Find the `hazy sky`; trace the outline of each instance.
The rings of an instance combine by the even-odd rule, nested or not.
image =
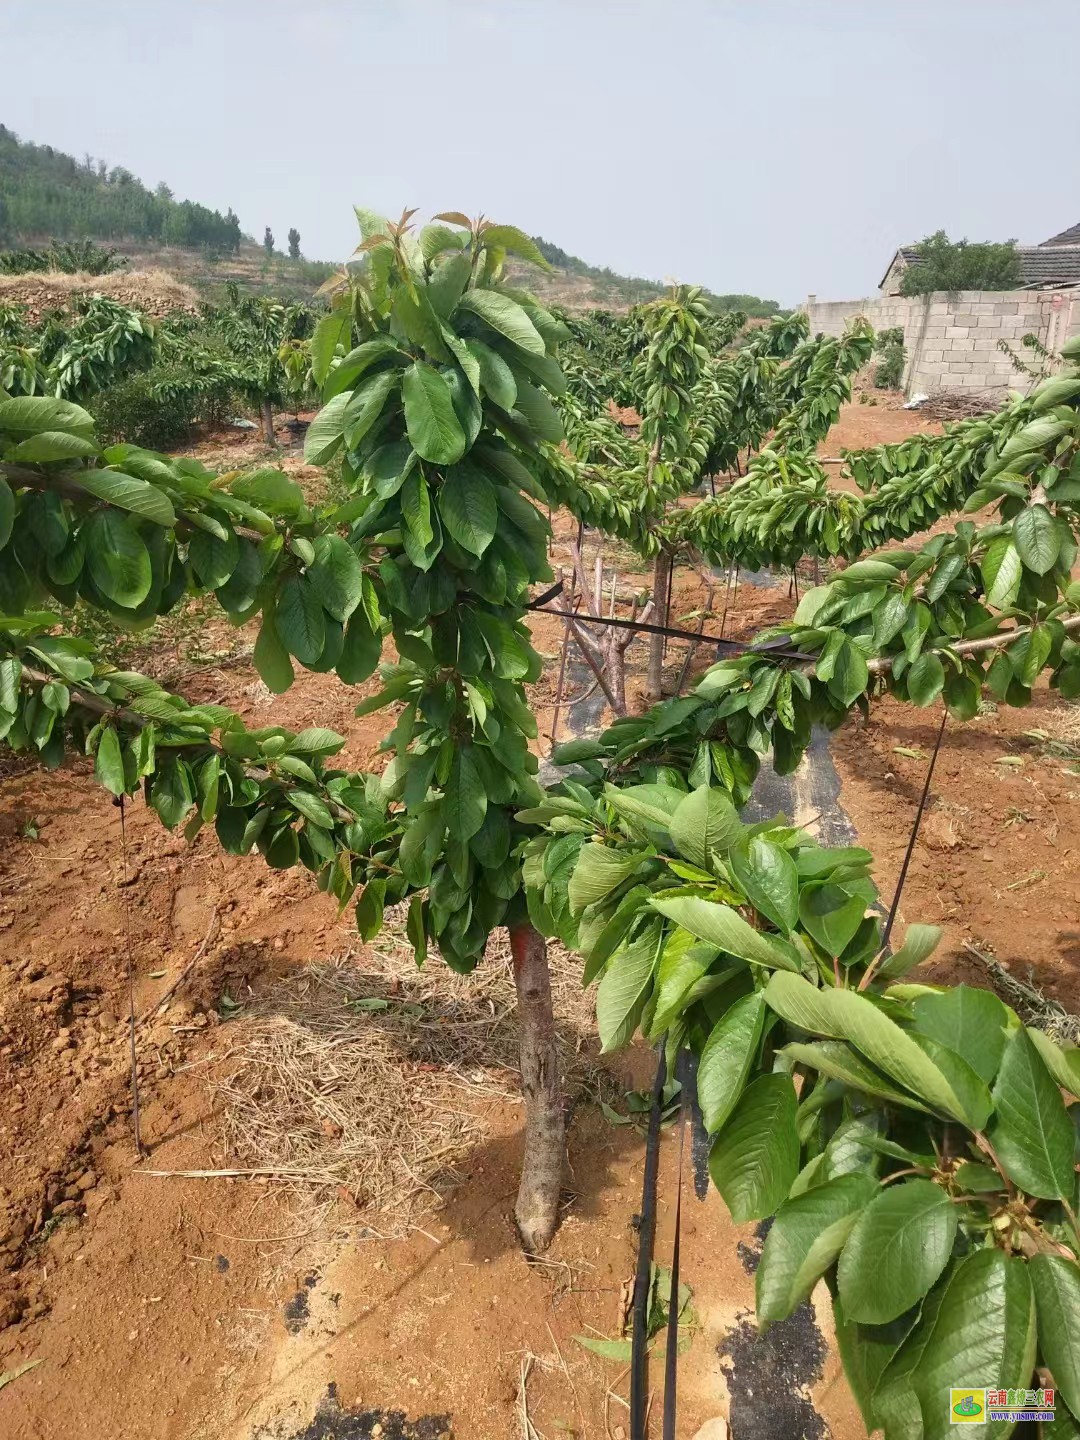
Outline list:
[[[895,245],[944,227],[955,238],[1039,240],[1080,220],[1080,119],[1071,74],[1080,46],[1080,0],[593,0],[34,0],[0,0],[1,120],[25,138],[125,165],[151,185],[164,178],[178,196],[237,211],[244,229],[259,237],[269,222],[281,247],[293,223],[309,258],[343,259],[356,241],[352,202],[395,214],[405,206],[480,212],[546,237],[591,262],[658,279],[670,277],[795,302],[811,291],[824,298],[853,298],[874,290]]]

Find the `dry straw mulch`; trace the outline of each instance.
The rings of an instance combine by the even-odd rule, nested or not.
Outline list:
[[[461,1162],[486,1136],[485,1114],[493,1101],[516,1100],[518,1092],[515,992],[506,936],[493,940],[484,961],[471,976],[455,976],[436,955],[419,971],[397,916],[376,943],[305,967],[227,1025],[228,1051],[211,1082],[222,1118],[226,1163],[271,1172],[293,1189],[301,1208],[324,1219],[335,1202],[347,1199],[383,1233],[399,1232],[454,1185]],[[552,983],[563,1073],[573,1089],[592,1080],[597,1051],[592,994],[581,987],[581,965],[556,944],[551,947]]]

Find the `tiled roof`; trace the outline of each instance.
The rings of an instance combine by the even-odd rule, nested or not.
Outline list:
[[[1080,284],[1080,224],[1055,239],[1034,247],[1022,246],[1017,247],[1021,265],[1022,288],[1050,288]],[[901,246],[897,253],[905,268],[918,262],[918,246]],[[1074,233],[1078,236],[1073,242],[1067,242],[1063,237]]]
[[[1040,243],[1039,248],[1080,245],[1080,222]]]

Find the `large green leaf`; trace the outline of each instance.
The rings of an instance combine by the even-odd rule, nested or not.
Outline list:
[[[862,1414],[867,1433],[872,1433],[877,1423],[874,1411],[874,1397],[883,1373],[919,1319],[919,1314],[913,1311],[887,1326],[864,1326],[847,1319],[839,1296],[833,1296],[833,1314],[837,1348],[840,1354],[846,1379]],[[921,1432],[921,1421],[918,1417],[917,1402],[911,1394],[911,1400]],[[896,1440],[905,1440],[900,1431],[895,1431]]]
[[[344,432],[344,415],[352,397],[349,392],[343,392],[332,397],[322,408],[311,423],[305,435],[304,452],[305,463],[322,467],[331,459],[342,443]]]
[[[653,973],[659,957],[663,936],[662,927],[655,925],[646,928],[640,936],[614,953],[604,973],[597,991],[597,1022],[604,1054],[628,1044],[639,1022],[652,984]]]
[[[876,1195],[877,1181],[870,1175],[842,1175],[782,1203],[766,1239],[756,1274],[756,1314],[761,1327],[787,1318],[810,1294],[817,1281],[835,1261],[865,1205]]]
[[[205,588],[216,590],[225,585],[230,578],[239,558],[239,544],[234,531],[228,527],[223,527],[225,538],[201,529],[195,531],[189,542],[189,558],[196,576]]]
[[[310,356],[312,376],[317,387],[321,387],[326,379],[338,345],[348,349],[352,327],[351,314],[344,311],[335,311],[321,317],[315,327],[310,343]]]
[[[669,831],[672,840],[681,855],[692,863],[703,868],[710,868],[712,852],[724,853],[740,838],[744,829],[729,795],[721,790],[703,784],[679,802],[670,820]]]
[[[696,936],[741,959],[772,968],[793,971],[799,969],[796,960],[770,937],[754,929],[737,911],[726,905],[692,896],[684,896],[665,900],[661,898],[651,901],[654,908]]]
[[[85,528],[87,564],[94,582],[104,596],[125,608],[136,608],[149,593],[153,577],[150,556],[145,544],[132,523],[127,517],[113,510],[95,511],[87,520]]]
[[[951,1440],[955,1433],[948,1401],[950,1388],[1027,1387],[1030,1383],[1036,1355],[1036,1323],[1034,1298],[1026,1264],[1019,1257],[1008,1258],[997,1249],[982,1249],[962,1260],[951,1276],[912,1382],[922,1412],[924,1440]],[[982,1440],[1002,1440],[1013,1430],[1012,1422],[989,1422],[980,1433]]]
[[[951,1256],[957,1228],[957,1211],[945,1191],[928,1179],[910,1179],[884,1189],[865,1208],[840,1255],[837,1276],[839,1291],[847,1318],[867,1324],[885,1324],[899,1317],[927,1293],[942,1273]]]
[[[745,1091],[711,1149],[709,1165],[711,1175],[737,1224],[772,1215],[787,1196],[799,1166],[799,1143],[796,1125],[797,1099],[791,1078],[775,1072],[755,1080]]]
[[[16,435],[31,435],[57,431],[93,437],[96,422],[87,411],[67,400],[44,396],[0,399],[0,433],[6,432]]]
[[[587,905],[602,899],[639,868],[644,857],[641,853],[628,855],[596,842],[582,845],[568,888],[568,897],[571,914],[578,915]]]
[[[783,1019],[813,1034],[849,1041],[879,1068],[932,1107],[964,1122],[970,1128],[981,1131],[990,1113],[990,1096],[976,1074],[966,1066],[957,1090],[957,1075],[947,1076],[911,1036],[885,1015],[871,999],[847,989],[818,989],[800,976],[779,973],[772,975],[765,993],[767,1002]]]
[[[483,391],[503,410],[510,411],[516,406],[517,387],[512,368],[497,351],[480,340],[468,339],[464,343],[480,367],[480,380]]]
[[[355,450],[380,417],[388,399],[401,381],[400,373],[394,370],[375,374],[356,387],[350,396],[349,401],[342,414],[342,430],[349,450]]]
[[[915,661],[907,672],[905,679],[909,698],[914,704],[924,707],[930,705],[942,692],[945,682],[945,672],[942,662],[933,651],[924,651]]]
[[[409,439],[416,452],[424,459],[437,464],[453,464],[462,458],[466,448],[466,437],[454,408],[450,389],[443,375],[431,365],[417,361],[405,373],[403,381],[404,412]]]
[[[1047,574],[1055,565],[1061,548],[1061,533],[1056,518],[1045,505],[1036,503],[1020,511],[1013,522],[1013,537],[1016,549],[1025,566],[1039,575]]]
[[[261,627],[254,646],[253,660],[259,676],[274,694],[283,694],[293,684],[294,672],[289,653],[279,635],[275,620],[275,609],[271,603],[263,612]]]
[[[107,725],[101,730],[95,760],[95,778],[116,797],[125,793],[126,786],[120,740],[115,729],[111,725]]]
[[[348,685],[358,684],[371,675],[377,666],[381,656],[383,638],[381,632],[373,630],[365,609],[361,607],[354,611],[347,624],[344,636],[342,650],[335,667],[341,680]]]
[[[937,994],[929,993],[919,995],[914,1002],[915,1027],[919,1032],[936,1040],[958,1053],[989,1085],[997,1072],[1005,1042],[1005,1031],[1008,1015],[1004,1004],[990,991],[960,985]]]
[[[537,355],[543,355],[546,349],[544,341],[524,308],[508,297],[492,290],[476,288],[465,293],[457,309],[470,311],[478,316],[492,329],[522,350]]]
[[[314,542],[315,560],[307,569],[306,574],[326,612],[340,622],[346,621],[359,604],[362,596],[363,569],[358,556],[345,539],[335,533],[317,536]]]
[[[799,919],[799,878],[795,862],[787,850],[761,834],[751,838],[746,846],[738,845],[732,849],[728,858],[735,879],[755,908],[788,935]]]
[[[1074,1195],[1074,1129],[1058,1088],[1025,1030],[1019,1028],[1008,1038],[993,1089],[995,1112],[989,1135],[1005,1173],[1026,1193],[1042,1198],[1071,1200]]]
[[[1039,1348],[1043,1359],[1052,1372],[1054,1383],[1074,1415],[1080,1415],[1080,1264],[1063,1256],[1042,1253],[1032,1257],[1028,1267],[1036,1302],[1039,1336]]]
[[[1011,608],[1017,597],[1023,573],[1023,565],[1015,545],[1008,536],[997,536],[987,547],[980,567],[985,588],[987,604],[997,609],[1007,610]]]
[[[79,484],[90,494],[108,502],[156,524],[169,527],[176,525],[176,513],[168,496],[146,481],[113,469],[86,469],[79,477]]]
[[[478,557],[482,555],[494,537],[498,522],[498,508],[492,483],[478,466],[463,463],[449,468],[437,493],[437,506],[445,529],[466,551]]]
[[[444,814],[451,840],[467,841],[483,826],[488,804],[487,791],[472,751],[472,746],[466,744],[456,748],[444,792]]]
[[[326,634],[324,613],[316,589],[305,577],[291,572],[283,580],[277,595],[276,612],[276,630],[286,649],[303,664],[309,666],[317,663],[323,652]]]
[[[789,1043],[781,1052],[793,1062],[807,1066],[830,1078],[836,1079],[868,1095],[913,1109],[925,1112],[927,1107],[911,1095],[903,1091],[847,1044],[837,1040],[827,1040],[814,1043]]]
[[[739,1101],[759,1046],[766,1009],[762,993],[755,992],[736,1001],[713,1027],[701,1052],[697,1078],[698,1098],[706,1130],[711,1134],[719,1132]]]
[[[100,448],[95,441],[83,435],[60,431],[43,431],[20,442],[11,452],[9,459],[16,463],[46,463],[84,458],[97,454]]]

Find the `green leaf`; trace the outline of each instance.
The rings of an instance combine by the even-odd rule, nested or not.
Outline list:
[[[776,1073],[760,1077],[744,1091],[735,1109],[712,1146],[709,1162],[710,1173],[736,1224],[772,1216],[787,1195],[799,1168],[799,1142],[796,1124],[797,1100],[790,1076]]]
[[[1008,536],[999,536],[992,540],[987,548],[980,568],[986,593],[986,603],[996,609],[1006,610],[1011,608],[1017,597],[1023,573],[1023,565],[1015,545]]]
[[[167,495],[148,481],[110,469],[89,469],[79,473],[79,483],[89,494],[167,528],[173,527],[176,522],[175,510]]]
[[[98,454],[99,448],[95,441],[80,435],[58,431],[43,431],[27,438],[14,447],[8,458],[14,463],[46,463],[83,458]]]
[[[732,1113],[743,1091],[761,1039],[766,1007],[761,992],[755,992],[736,1001],[713,1027],[701,1052],[697,1080],[698,1097],[706,1130],[711,1134],[717,1133]]]
[[[699,938],[707,941],[725,952],[755,964],[786,970],[798,970],[797,962],[771,938],[754,929],[737,911],[726,905],[690,896],[668,899],[653,899],[652,907]]]
[[[945,672],[941,661],[933,651],[923,651],[909,668],[905,676],[909,698],[917,705],[925,707],[933,702],[943,691],[945,680]]]
[[[335,825],[332,814],[322,797],[299,789],[293,789],[288,792],[288,799],[297,811],[317,827],[331,831]]]
[[[945,1192],[930,1180],[915,1178],[885,1188],[865,1207],[840,1255],[837,1274],[839,1291],[847,1318],[867,1324],[885,1324],[899,1317],[925,1295],[942,1273],[951,1256],[958,1224],[956,1209]]]
[[[175,756],[170,756],[156,773],[152,782],[150,802],[167,829],[174,829],[185,817],[194,804],[194,793],[187,766]]]
[[[254,646],[253,662],[260,677],[273,694],[283,694],[293,683],[294,673],[288,651],[279,637],[272,605],[264,610],[259,633]]]
[[[771,977],[765,992],[767,1003],[785,1020],[810,1033],[849,1041],[879,1068],[930,1106],[966,1123],[971,1129],[982,1130],[991,1109],[989,1093],[969,1066],[948,1077],[919,1044],[867,998],[848,989],[818,989],[800,976],[777,973]]]
[[[997,1072],[1005,1042],[1005,1028],[1009,1016],[1003,1003],[990,991],[961,985],[937,994],[930,993],[918,996],[913,1005],[916,1029],[958,1053],[988,1085],[992,1082]]]
[[[602,1053],[608,1053],[628,1043],[639,1023],[651,986],[663,939],[662,927],[652,926],[633,942],[615,952],[598,986],[596,1003],[598,1028],[602,1044]]]
[[[450,837],[460,841],[467,841],[480,829],[486,816],[488,800],[486,789],[470,745],[463,745],[456,748],[444,792],[444,814]]]
[[[543,269],[550,271],[551,267],[534,240],[515,226],[488,224],[481,235],[482,244],[489,247],[498,247],[518,256]]]
[[[326,379],[338,346],[348,349],[351,337],[351,315],[343,310],[324,315],[317,323],[310,342],[310,356],[312,376],[317,387],[321,387]]]
[[[15,509],[14,497],[10,488],[4,478],[0,475],[0,550],[6,546],[11,536],[14,521]]]
[[[289,744],[290,753],[331,755],[340,751],[346,743],[344,737],[324,727],[312,727],[297,734]]]
[[[509,412],[516,406],[517,386],[512,369],[498,352],[480,340],[466,339],[465,345],[480,367],[480,381],[483,391],[502,409]]]
[[[341,652],[335,667],[340,678],[345,684],[356,685],[369,677],[375,670],[381,657],[383,638],[381,632],[373,631],[365,609],[361,606],[352,613],[346,628]]]
[[[672,840],[680,854],[691,863],[709,869],[711,852],[725,853],[742,836],[744,829],[729,795],[722,790],[703,785],[693,791],[678,803],[668,827]]]
[[[475,465],[459,464],[448,469],[437,493],[437,506],[445,529],[468,553],[480,557],[494,538],[498,520],[498,510],[494,488],[484,473]]]
[[[424,459],[437,464],[453,464],[460,460],[466,450],[466,438],[454,408],[450,389],[443,375],[431,365],[417,361],[405,373],[403,381],[404,412],[409,439],[416,452]]]
[[[785,934],[789,934],[799,919],[799,881],[796,865],[789,852],[764,836],[758,835],[750,839],[747,846],[737,846],[730,853],[729,862],[734,878],[753,906]]]
[[[1080,1047],[1073,1046],[1063,1047],[1055,1043],[1048,1035],[1034,1027],[1027,1027],[1027,1034],[1056,1083],[1074,1097],[1080,1098]],[[0,690],[0,708],[4,708],[2,694]]]
[[[1025,1262],[1018,1257],[1008,1258],[998,1249],[982,1249],[962,1260],[953,1271],[911,1381],[922,1412],[924,1440],[951,1440],[955,1433],[947,1401],[950,1388],[982,1388],[991,1385],[1028,1386],[1036,1356],[1036,1323],[1034,1297]],[[1012,1422],[992,1422],[979,1432],[983,1440],[1002,1440],[1013,1431]]]
[[[415,894],[411,897],[406,922],[406,935],[414,949],[415,962],[418,968],[422,968],[427,958],[428,943],[424,917],[424,898],[419,894]]]
[[[1008,1037],[993,1090],[995,1113],[989,1135],[1004,1171],[1025,1193],[1042,1198],[1072,1200],[1074,1196],[1074,1129],[1058,1088],[1026,1031],[1020,1028]]]
[[[626,1365],[630,1363],[632,1342],[628,1339],[602,1339],[584,1335],[574,1335],[574,1341],[584,1348],[602,1358]]]
[[[838,957],[846,948],[862,924],[866,911],[866,900],[861,893],[853,893],[842,884],[825,883],[804,887],[799,895],[800,920],[803,927],[831,957]]]
[[[847,1174],[832,1179],[782,1203],[766,1238],[755,1277],[757,1318],[760,1327],[788,1318],[810,1294],[818,1280],[835,1261],[863,1208],[877,1193],[877,1181],[870,1175]]]
[[[337,534],[318,535],[314,541],[315,561],[308,568],[306,574],[326,612],[339,622],[345,622],[361,602],[363,571],[359,558],[347,541]]]
[[[559,444],[564,438],[563,425],[558,411],[543,391],[518,376],[516,411],[525,417],[534,435],[550,443]]]
[[[0,432],[29,435],[45,432],[60,431],[90,437],[94,434],[95,422],[88,412],[69,401],[45,396],[0,399]]]
[[[344,392],[333,396],[319,412],[311,423],[305,435],[304,460],[308,465],[325,466],[341,445],[344,434],[344,414],[352,398],[351,392]]]
[[[640,854],[627,855],[597,842],[582,845],[568,888],[568,898],[571,915],[579,915],[586,906],[606,896],[640,867],[644,856]]]
[[[342,415],[342,429],[347,447],[354,451],[379,418],[391,393],[398,387],[401,377],[397,370],[377,373],[357,386],[351,395]]]
[[[943,934],[941,927],[918,924],[913,924],[908,927],[902,946],[878,966],[877,974],[880,979],[897,979],[928,958],[937,946]]]
[[[814,1043],[789,1043],[781,1052],[793,1063],[802,1064],[868,1095],[913,1109],[925,1112],[927,1107],[898,1087],[847,1044],[841,1041],[827,1040]]]
[[[263,567],[259,550],[256,545],[245,539],[238,539],[235,564],[227,582],[216,589],[218,601],[229,614],[239,614],[248,610],[256,604],[263,581]]]
[[[869,681],[869,673],[866,659],[861,650],[849,640],[845,639],[836,655],[832,673],[828,681],[829,690],[846,706],[850,707],[858,696],[866,691]]]
[[[374,880],[367,883],[357,902],[355,909],[356,921],[359,934],[364,941],[374,940],[381,930],[385,905],[386,881]]]
[[[458,306],[458,310],[467,310],[477,315],[492,329],[526,352],[540,356],[546,353],[545,342],[533,324],[526,310],[508,297],[491,290],[476,288],[466,292]]]
[[[92,579],[104,596],[125,608],[135,608],[148,596],[153,578],[152,568],[148,550],[132,523],[124,516],[111,509],[92,513],[84,528],[88,566]]]
[[[101,731],[95,761],[95,778],[116,797],[125,793],[126,788],[122,755],[120,741],[116,731],[111,725],[105,725]]]
[[[1041,1253],[1032,1257],[1028,1265],[1028,1273],[1034,1290],[1039,1332],[1039,1346],[1043,1360],[1050,1368],[1055,1386],[1074,1415],[1080,1414],[1080,1265],[1062,1256]]]
[[[189,541],[189,559],[199,581],[206,589],[217,590],[228,582],[236,566],[239,555],[239,544],[235,533],[226,527],[226,540],[203,530],[196,530]]]
[[[277,595],[275,618],[277,633],[288,651],[304,665],[316,664],[323,652],[326,632],[324,614],[316,589],[305,577],[291,572],[283,580]]]
[[[1020,558],[1025,566],[1039,575],[1047,574],[1056,564],[1061,549],[1061,532],[1054,516],[1045,505],[1036,503],[1020,511],[1013,522],[1013,540]]]

